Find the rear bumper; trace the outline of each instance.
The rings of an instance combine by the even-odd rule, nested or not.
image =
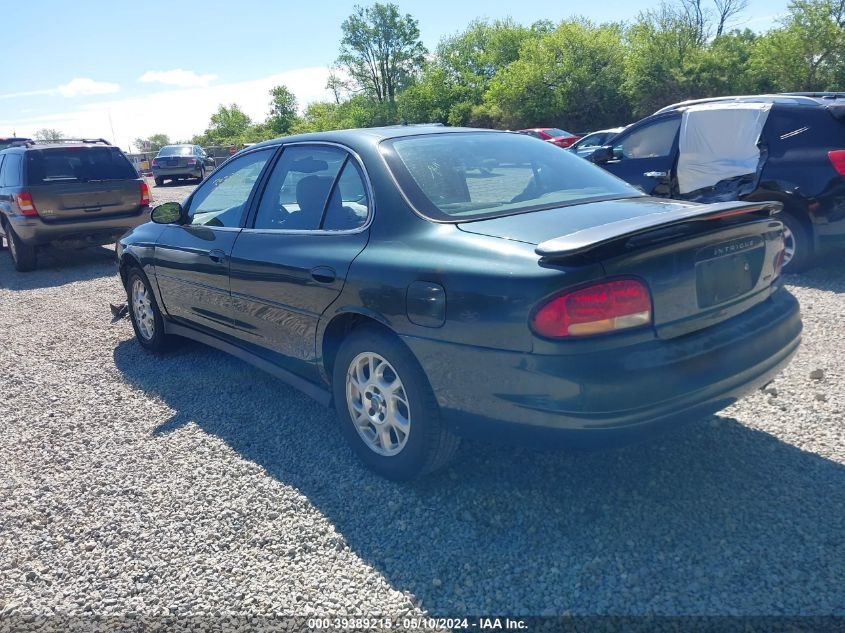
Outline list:
[[[198,178],[201,174],[202,166],[197,166],[192,169],[188,167],[160,168],[157,167],[152,169],[153,177],[159,177],[169,178],[172,177],[193,177]]]
[[[670,340],[655,340],[615,350],[553,356],[499,351],[444,343],[419,338],[403,337],[426,371],[446,422],[459,435],[533,443],[560,440],[569,443],[605,445],[632,441],[655,430],[713,413],[731,404],[746,393],[770,381],[785,366],[800,344],[802,326],[797,299],[783,289],[761,304],[736,317],[712,327]]]
[[[26,245],[39,245],[54,244],[75,247],[112,243],[129,230],[149,220],[150,207],[146,206],[127,214],[95,218],[79,218],[71,220],[46,222],[39,217],[15,216],[7,216],[14,231]]]

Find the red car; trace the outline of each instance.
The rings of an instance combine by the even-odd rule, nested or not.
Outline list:
[[[571,133],[558,128],[530,128],[516,131],[519,133],[529,135],[551,143],[562,148],[567,148],[582,137]]]

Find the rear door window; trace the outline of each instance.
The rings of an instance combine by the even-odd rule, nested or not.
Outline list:
[[[106,147],[76,147],[72,148],[54,148],[28,151],[27,156],[27,171],[29,184],[36,185],[57,182],[82,182],[112,180],[126,180],[139,178],[137,173],[123,153],[118,148]]]

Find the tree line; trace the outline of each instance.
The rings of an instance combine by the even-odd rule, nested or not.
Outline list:
[[[845,0],[792,0],[775,27],[762,34],[743,27],[748,0],[666,0],[656,8],[641,12],[633,22],[596,23],[581,17],[523,25],[511,19],[473,21],[463,30],[443,38],[432,52],[422,44],[417,20],[389,2],[357,7],[343,23],[339,53],[326,85],[334,99],[308,104],[300,114],[296,97],[284,85],[272,88],[269,114],[263,122],[254,122],[235,104],[220,106],[204,132],[190,140],[201,145],[243,144],[295,133],[399,123],[436,122],[448,125],[514,129],[537,126],[552,126],[578,132],[623,125],[676,101],[714,96],[779,92],[845,91]]]

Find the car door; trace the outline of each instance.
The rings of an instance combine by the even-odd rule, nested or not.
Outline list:
[[[157,242],[155,253],[155,272],[165,311],[172,318],[206,330],[228,334],[231,329],[231,300],[229,290],[229,264],[232,250],[263,170],[276,150],[269,148],[249,153],[233,160],[198,187],[187,202],[187,223],[179,225],[166,225]]]
[[[337,145],[312,143],[287,145],[273,168],[249,226],[239,234],[232,252],[230,271],[235,336],[281,365],[302,375],[317,375],[314,362],[316,328],[320,316],[341,292],[350,264],[367,243],[372,198],[369,185],[359,159]]]
[[[677,162],[678,134],[681,121],[681,113],[674,112],[637,125],[613,139],[613,159],[598,164],[615,175],[636,186],[649,195],[671,197],[673,189],[674,169]]]

